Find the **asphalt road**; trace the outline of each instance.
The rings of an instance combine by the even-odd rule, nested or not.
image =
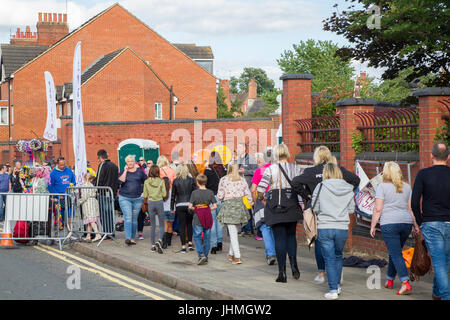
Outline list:
[[[106,266],[96,261],[75,253],[66,251],[60,252],[56,246],[49,247],[45,246],[21,246],[13,249],[0,249],[0,300],[19,299],[19,300],[50,299],[75,300],[131,300],[135,299],[142,300],[160,300],[196,299],[196,298],[149,281],[132,274]]]

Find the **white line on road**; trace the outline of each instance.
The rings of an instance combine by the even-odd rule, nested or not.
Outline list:
[[[83,269],[98,274],[108,280],[119,284],[129,289],[133,290],[151,298],[157,300],[165,300],[165,298],[160,297],[148,291],[136,287],[134,286],[138,286],[154,292],[169,298],[177,300],[184,300],[183,298],[176,296],[133,279],[116,272],[107,269],[95,264],[91,262],[66,252],[60,251],[45,245],[34,246],[36,249],[51,255],[59,259],[78,266]],[[86,266],[75,263],[73,260],[76,260],[90,267],[86,267]]]

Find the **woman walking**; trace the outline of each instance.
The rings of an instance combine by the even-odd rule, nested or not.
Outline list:
[[[204,174],[207,178],[206,188],[214,192],[216,199],[217,200],[217,195],[219,183],[221,178],[225,176],[226,172],[224,167],[222,163],[222,160],[218,152],[213,151],[210,156],[209,161],[209,166],[205,169]],[[210,237],[211,241],[211,254],[216,254],[217,251],[222,251],[223,228],[220,222],[217,221],[217,215],[221,208],[221,201],[217,201],[217,205],[218,206],[216,210],[212,210],[213,224],[211,231]]]
[[[381,231],[389,253],[389,263],[387,273],[387,281],[384,288],[393,289],[393,282],[397,273],[401,282],[401,288],[397,293],[398,295],[409,294],[412,289],[410,285],[408,272],[402,254],[402,249],[413,228],[418,232],[420,230],[411,209],[410,203],[412,190],[408,183],[403,182],[403,178],[401,170],[398,164],[394,162],[386,162],[383,169],[382,182],[378,186],[376,190],[375,201],[375,206],[373,214],[370,233],[372,237],[375,237],[375,227],[380,219]]]
[[[320,146],[315,149],[313,154],[314,166],[309,168],[306,168],[302,174],[293,179],[293,187],[297,193],[301,195],[305,202],[305,210],[311,208],[311,201],[312,193],[320,182],[322,182],[322,175],[325,164],[331,162],[335,162],[336,160],[332,155],[327,146]],[[325,282],[325,262],[320,249],[320,243],[317,238],[314,243],[316,264],[318,269],[318,273],[314,280],[317,283],[321,284]],[[350,184],[356,189],[359,185],[360,181],[359,177],[342,167],[340,167],[344,180]]]
[[[193,219],[193,212],[188,209],[190,199],[193,191],[197,189],[195,180],[190,175],[187,167],[184,163],[177,166],[176,174],[176,178],[173,183],[172,188],[172,194],[170,207],[172,214],[176,215],[179,222],[179,226],[181,245],[181,253],[186,253],[186,243],[187,241],[190,252],[194,250],[192,242],[193,231],[193,227],[192,223]],[[187,228],[187,234],[185,233]]]
[[[271,228],[273,232],[275,243],[275,250],[277,258],[279,273],[276,282],[287,283],[286,270],[286,253],[289,257],[293,277],[298,280],[300,276],[297,261],[297,253],[296,230],[297,223],[301,216],[302,210],[300,206],[298,197],[291,185],[291,180],[301,171],[299,166],[287,162],[290,156],[288,148],[285,144],[279,144],[273,150],[273,160],[274,164],[266,168],[257,188],[258,196],[260,200],[264,200],[264,194],[268,187],[268,199],[266,199],[266,206],[264,212],[264,216],[265,224]]]
[[[123,171],[119,173],[119,182],[120,186],[119,197],[119,204],[124,216],[124,226],[126,237],[125,243],[129,246],[136,244],[137,218],[142,206],[143,199],[142,195],[143,187],[146,177],[144,172],[140,169],[136,163],[134,155],[128,155],[125,159],[126,165]]]
[[[162,243],[164,249],[171,245],[171,242],[173,229],[172,229],[175,216],[170,210],[170,201],[172,185],[173,182],[176,177],[174,170],[169,166],[169,160],[164,156],[159,156],[157,161],[157,165],[160,170],[160,178],[167,178],[169,181],[168,197],[164,201],[163,205],[165,218],[164,223],[164,233]]]
[[[144,191],[143,196],[148,202],[148,212],[150,217],[151,229],[150,227],[151,252],[163,253],[163,246],[162,241],[164,234],[164,218],[164,208],[163,201],[167,194],[164,180],[160,178],[160,170],[158,166],[154,165],[149,169],[149,176],[144,185]],[[156,229],[156,216],[158,216],[159,231],[158,236],[157,242],[155,233]]]
[[[223,202],[222,208],[217,216],[217,220],[221,223],[226,225],[228,229],[230,237],[230,246],[228,258],[234,265],[242,263],[238,239],[238,228],[240,224],[246,224],[249,219],[248,211],[243,202],[243,197],[246,196],[253,205],[253,202],[248,185],[245,179],[239,175],[239,167],[237,163],[233,163],[228,166],[228,171],[227,175],[220,179],[217,195],[217,199]]]
[[[330,162],[324,165],[322,180],[313,191],[312,202],[312,210],[317,216],[318,239],[320,243],[321,252],[325,262],[325,266],[329,287],[329,292],[324,295],[325,299],[337,299],[341,291],[340,282],[342,271],[342,265],[343,261],[342,254],[348,236],[349,214],[354,212],[355,205],[354,198],[353,186],[345,181],[339,167],[334,162]]]
[[[102,237],[98,232],[98,224],[100,221],[99,215],[100,217],[99,204],[97,198],[97,193],[94,188],[93,181],[95,177],[89,172],[85,174],[83,187],[81,190],[81,194],[80,203],[82,207],[83,217],[83,223],[86,227],[87,235],[84,239],[89,242],[91,241],[94,242],[99,241]],[[94,239],[91,238],[91,231],[97,233]]]

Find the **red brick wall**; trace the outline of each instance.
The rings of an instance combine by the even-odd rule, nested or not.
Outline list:
[[[108,121],[126,121],[155,120],[154,106],[155,102],[161,102],[163,107],[163,119],[169,120],[170,104],[170,92],[146,65],[143,61],[136,56],[132,51],[128,49],[123,52],[102,70],[82,86],[82,93],[83,115],[85,122]]]
[[[210,149],[215,145],[219,144],[215,137],[208,135],[213,131],[207,131],[210,129],[217,129],[223,136],[223,144],[230,145],[234,142],[234,146],[237,146],[238,139],[244,139],[250,143],[249,149],[251,153],[258,152],[262,152],[266,145],[273,145],[271,134],[273,127],[273,123],[271,119],[265,120],[231,121],[202,121],[201,140],[194,141],[194,121],[185,122],[179,121],[165,122],[140,123],[105,124],[97,125],[85,124],[85,131],[87,155],[87,160],[93,163],[97,163],[97,158],[96,154],[99,149],[105,149],[110,155],[111,160],[117,163],[118,159],[118,153],[117,149],[120,142],[124,140],[133,138],[148,139],[157,142],[160,147],[160,154],[170,157],[173,148],[179,144],[181,140],[172,139],[172,134],[175,129],[184,129],[188,131],[192,137],[191,148],[191,154],[201,148],[206,148]],[[69,165],[73,165],[72,129],[71,125],[67,126],[62,122],[63,132],[62,154],[65,156]],[[245,133],[250,134],[253,130],[257,134],[257,142],[244,137]],[[235,135],[227,134],[227,130],[237,130],[239,129],[244,130],[241,132],[237,131]],[[64,122],[71,123],[71,120],[64,120]],[[277,128],[273,132],[274,137]]]
[[[178,97],[177,112],[177,118],[210,118],[216,116],[216,78],[210,74],[156,33],[143,24],[119,5],[115,5],[105,13],[45,53],[15,74],[14,79],[15,121],[16,125],[13,131],[13,139],[30,138],[34,137],[30,129],[40,134],[44,131],[46,112],[46,102],[44,76],[44,71],[49,71],[52,75],[57,86],[72,80],[72,68],[74,48],[78,41],[82,41],[82,56],[81,61],[83,70],[102,55],[129,46],[150,63],[152,67],[169,86],[173,85],[174,94]],[[198,106],[198,113],[194,112],[194,106]],[[116,121],[123,120],[119,117]]]

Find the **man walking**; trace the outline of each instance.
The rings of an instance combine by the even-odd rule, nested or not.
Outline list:
[[[19,160],[15,162],[15,166],[13,171],[10,177],[11,189],[12,193],[23,193],[24,189],[24,183],[23,178],[20,177],[20,173],[22,172],[22,164]]]
[[[253,175],[258,167],[256,159],[247,152],[247,145],[243,142],[239,142],[237,148],[237,155],[238,157],[237,162],[239,166],[239,173],[245,178],[250,190],[251,188]],[[253,219],[252,208],[249,209],[250,218],[247,224],[243,227],[241,231],[241,235],[253,236]]]
[[[118,176],[119,170],[117,166],[112,162],[109,159],[108,153],[104,149],[100,149],[97,153],[99,164],[97,172],[97,177],[93,184],[96,186],[106,186],[111,187],[113,194],[111,199],[109,192],[101,191],[98,196],[100,215],[100,220],[103,232],[112,234],[111,238],[115,238],[114,229],[114,205],[113,207],[114,199],[117,195],[118,187]]]
[[[411,205],[417,223],[421,228],[427,248],[432,260],[434,271],[433,293],[432,296],[434,300],[450,300],[449,276],[448,276],[450,261],[450,167],[446,166],[449,159],[449,153],[448,146],[442,142],[438,142],[433,146],[431,157],[433,166],[420,170],[417,175],[412,192]],[[422,206],[419,204],[422,198]]]

